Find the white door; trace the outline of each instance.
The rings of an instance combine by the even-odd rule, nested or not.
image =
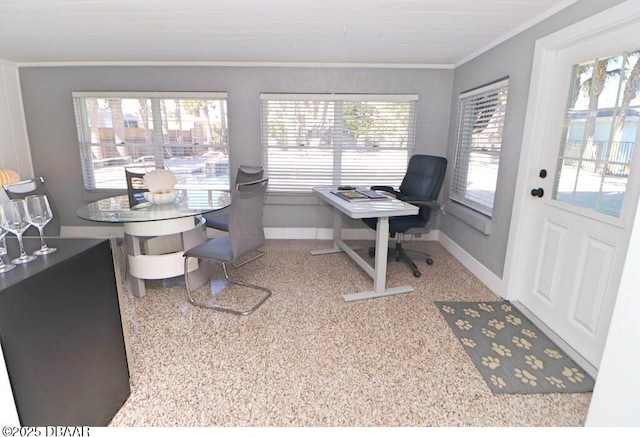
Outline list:
[[[640,9],[636,4],[637,16],[633,19],[634,11],[614,9],[543,39],[537,43],[517,191],[522,198],[516,199],[505,274],[506,294],[509,299],[519,301],[597,369],[600,362],[615,301],[638,197],[640,178],[640,153],[632,153],[639,137],[640,97],[634,95],[628,103],[624,97],[633,95],[628,77],[640,73],[640,66],[633,68],[640,55]],[[614,25],[602,24],[613,16]]]

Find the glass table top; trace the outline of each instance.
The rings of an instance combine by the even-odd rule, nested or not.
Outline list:
[[[145,202],[130,208],[127,194],[104,199],[85,205],[77,210],[76,215],[83,219],[99,222],[120,223],[165,220],[198,215],[222,209],[230,205],[231,198],[229,192],[205,190],[179,190],[174,202],[167,204],[153,204]]]

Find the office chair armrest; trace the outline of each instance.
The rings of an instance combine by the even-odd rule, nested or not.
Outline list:
[[[387,192],[393,194],[397,197],[402,194],[400,192],[395,190],[393,187],[389,186],[381,186],[377,185],[375,186],[371,186],[370,189],[376,191],[382,191]]]
[[[436,210],[441,208],[441,204],[439,202],[435,201],[426,200],[426,199],[418,197],[414,197],[406,196],[408,197],[403,197],[401,200],[405,202],[410,203],[417,206],[426,206],[432,209]]]

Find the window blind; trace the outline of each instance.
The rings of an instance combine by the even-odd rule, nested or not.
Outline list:
[[[309,94],[261,94],[261,115],[264,164],[269,172],[269,192],[294,193],[310,192],[313,186],[344,185],[358,185],[367,186],[380,184],[398,186],[404,176],[408,159],[414,150],[415,139],[416,95]]]
[[[459,96],[459,117],[457,133],[457,147],[450,192],[450,198],[491,217],[494,202],[500,158],[504,121],[506,113],[508,90],[508,78],[471,91],[463,93]]]
[[[181,93],[149,92],[73,92],[73,98],[85,186],[88,189],[125,189],[124,167],[141,167],[147,171],[157,168],[168,168],[176,174],[178,188],[229,189],[228,130],[226,101],[227,95],[221,92]]]

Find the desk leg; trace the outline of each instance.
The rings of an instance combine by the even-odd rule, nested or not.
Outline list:
[[[333,213],[334,217],[333,234],[333,241],[334,243],[333,248],[327,249],[321,249],[313,250],[309,253],[312,255],[319,255],[336,253],[345,251],[342,247],[346,244],[342,240],[342,226],[343,214],[338,210],[334,208]],[[349,248],[354,251],[362,249],[362,247],[355,246]]]
[[[389,221],[388,217],[378,218],[376,229],[376,244],[374,265],[375,275],[373,279],[373,293],[382,293],[385,291],[388,250]]]
[[[333,239],[334,243],[333,248],[329,249],[321,249],[310,251],[311,255],[318,255],[336,253],[343,251],[336,242],[342,238],[342,214],[338,209],[333,208],[333,216],[334,220],[333,229]]]
[[[375,256],[373,273],[370,273],[368,269],[364,269],[373,277],[373,291],[361,292],[343,295],[345,301],[350,301],[361,300],[410,292],[414,290],[412,286],[403,286],[390,288],[386,288],[386,279],[389,229],[389,217],[379,217],[377,223]]]

